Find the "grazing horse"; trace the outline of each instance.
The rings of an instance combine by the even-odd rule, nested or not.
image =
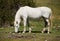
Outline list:
[[[15,16],[14,27],[15,25],[15,32],[18,32],[19,27],[21,20],[21,16],[23,18],[24,26],[23,34],[24,33],[26,32],[26,25],[29,18],[34,18],[32,19],[37,18],[43,17],[45,22],[45,27],[48,26],[46,27],[48,28],[43,28],[42,33],[47,29],[49,34],[51,22],[50,24],[51,17],[51,14],[52,12],[50,8],[46,7],[40,7],[34,8],[27,6],[23,6],[25,7],[20,7]],[[29,33],[31,33],[31,27],[29,27]]]

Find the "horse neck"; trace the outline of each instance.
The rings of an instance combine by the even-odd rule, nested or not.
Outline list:
[[[19,19],[17,20],[19,20],[20,18],[20,14],[17,13],[15,16],[15,20]]]

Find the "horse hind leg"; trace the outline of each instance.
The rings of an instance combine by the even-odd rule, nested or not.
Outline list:
[[[43,34],[46,29],[47,29],[48,30],[48,34],[49,34],[50,28],[50,23],[48,18],[44,18],[45,26],[45,28],[43,28],[42,32]],[[47,27],[48,28],[46,28],[46,27]]]
[[[43,28],[42,33],[44,33],[44,31],[45,31],[47,26],[47,22],[45,17],[43,17],[45,25],[45,28]]]
[[[50,23],[49,19],[46,19],[47,23],[47,27],[48,33],[49,35],[50,29]]]

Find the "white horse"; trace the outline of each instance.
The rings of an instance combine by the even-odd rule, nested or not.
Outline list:
[[[25,7],[20,7],[20,8],[17,12],[15,16],[14,27],[15,25],[15,32],[18,32],[19,27],[21,20],[21,16],[23,18],[24,26],[23,34],[24,33],[26,32],[26,25],[28,20],[26,20],[30,17],[31,18],[38,18],[43,17],[45,22],[45,27],[48,26],[46,27],[48,28],[43,28],[42,33],[47,29],[49,34],[50,29],[50,20],[49,20],[51,16],[52,11],[51,10],[50,8],[46,7],[40,7],[34,8],[27,6],[23,6]],[[29,27],[29,33],[31,33],[31,27]],[[46,24],[47,24],[48,25],[46,25]]]

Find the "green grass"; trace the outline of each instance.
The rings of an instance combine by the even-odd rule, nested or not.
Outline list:
[[[32,33],[25,32],[27,33],[23,34],[22,35],[21,31],[23,31],[23,24],[19,29],[19,31],[21,32],[13,34],[14,30],[15,29],[11,27],[1,28],[0,29],[0,41],[47,41],[45,40],[50,41],[60,41],[60,29],[58,28],[59,29],[53,28],[52,29],[50,34],[44,33],[43,34],[40,32],[44,26],[43,25],[43,21],[39,21],[39,22],[32,20],[34,21],[30,21],[30,25],[33,26],[32,31]],[[28,28],[27,26],[27,30],[28,32]],[[33,22],[33,23],[32,24],[32,22]],[[20,34],[19,35],[19,33],[20,33]]]

